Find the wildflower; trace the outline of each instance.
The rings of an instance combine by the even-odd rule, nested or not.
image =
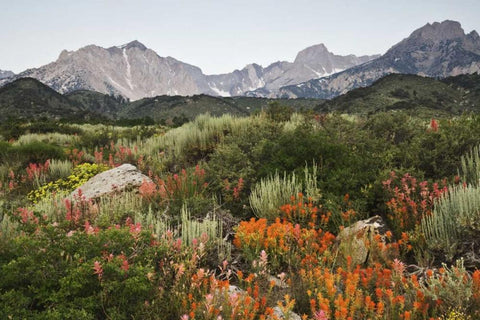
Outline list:
[[[95,261],[94,264],[94,268],[93,266],[94,272],[94,274],[98,275],[98,278],[101,279],[103,275],[103,269],[101,263],[99,261]]]
[[[125,259],[122,263],[121,269],[125,271],[126,273],[129,269],[129,264],[127,260]]]

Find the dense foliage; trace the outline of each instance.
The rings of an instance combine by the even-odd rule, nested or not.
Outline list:
[[[473,115],[428,119],[412,116],[409,112],[393,111],[364,116],[332,114],[296,113],[290,108],[272,104],[266,111],[246,118],[201,116],[176,128],[142,124],[131,127],[83,124],[63,124],[56,133],[47,125],[22,124],[19,128],[34,127],[44,129],[30,133],[20,131],[0,144],[0,318],[19,319],[287,319],[293,311],[307,319],[474,319],[480,317],[480,228],[478,224],[480,177],[480,117]],[[137,189],[97,199],[85,199],[81,194],[68,198],[70,192],[94,175],[124,163],[131,163],[152,179]],[[356,222],[377,215],[381,216],[388,226],[387,232],[360,235],[356,238],[368,248],[368,259],[358,264],[354,262],[354,247],[341,242],[341,232]],[[394,94],[399,99],[407,94],[397,90]]]

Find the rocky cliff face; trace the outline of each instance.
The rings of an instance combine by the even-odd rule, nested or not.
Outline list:
[[[306,97],[331,98],[344,93],[354,88],[370,85],[371,83],[389,73],[396,73],[415,74],[436,77],[444,77],[470,73],[480,72],[480,38],[476,30],[466,35],[459,23],[447,20],[441,23],[428,24],[421,28],[414,31],[411,35],[394,46],[380,57],[360,65],[328,77],[312,80],[295,85],[282,87],[279,91],[279,96],[288,97]]]
[[[171,57],[162,57],[139,42],[134,41],[122,46],[107,48],[91,45],[72,52],[64,50],[56,61],[42,67],[25,71],[16,76],[0,81],[0,85],[22,77],[36,78],[61,93],[65,93],[81,89],[91,90],[108,94],[121,95],[132,100],[160,95],[185,95],[204,94],[224,96],[238,96],[259,89],[268,94],[275,92],[282,86],[298,83],[330,74],[356,65],[375,57],[338,56],[329,52],[323,44],[308,48],[300,52],[294,62],[277,62],[265,68],[256,64],[251,64],[242,69],[227,74],[215,75],[204,75],[200,68],[177,60]]]

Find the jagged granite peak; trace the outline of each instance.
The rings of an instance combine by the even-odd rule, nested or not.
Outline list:
[[[470,32],[467,36],[472,42],[475,42],[479,44],[480,46],[480,37],[478,33],[474,30]]]
[[[224,93],[228,92],[232,95],[246,94],[252,96],[274,96],[280,87],[287,85],[294,84],[336,73],[349,68],[378,57],[379,55],[357,57],[354,55],[342,56],[331,53],[324,44],[319,44],[307,48],[299,52],[293,62],[281,61],[276,62],[264,68],[255,64],[248,65],[242,70],[237,70],[232,74],[218,75],[209,76],[209,83],[213,90]],[[239,73],[244,75],[243,79],[240,83],[233,77],[238,77]]]
[[[120,47],[122,49],[126,49],[137,48],[143,51],[147,50],[147,47],[137,40],[134,40]]]
[[[447,20],[440,23],[427,24],[411,33],[411,35],[392,47],[383,55],[375,59],[330,76],[308,81],[295,85],[280,88],[278,96],[289,97],[331,98],[344,93],[354,88],[368,86],[378,79],[390,73],[414,74],[433,77],[443,77],[480,72],[480,38],[475,30],[466,35],[459,22]]]
[[[446,20],[440,23],[438,22],[431,23],[433,24],[428,23],[424,26],[416,30],[411,34],[409,38],[412,39],[419,38],[423,40],[431,40],[436,42],[461,38],[465,36],[464,30],[462,28],[460,23],[456,21]]]
[[[463,46],[467,51],[471,51],[480,54],[480,40],[477,32],[473,30],[470,34],[466,35],[459,22],[447,20],[440,23],[436,22],[432,24],[429,23],[413,32],[410,36],[397,44],[387,51],[386,55],[402,53],[411,53],[415,51],[436,52],[442,50],[442,47],[449,46]]]
[[[0,70],[0,79],[2,79],[12,77],[15,75],[12,71],[2,70]]]
[[[91,90],[108,94],[120,95],[134,100],[159,95],[188,95],[204,93],[215,94],[207,85],[202,72],[199,68],[182,62],[170,57],[161,57],[152,50],[147,48],[138,41],[132,41],[122,46],[107,48],[94,45],[89,45],[74,51],[63,50],[56,61],[36,69],[30,69],[21,73],[16,77],[32,77],[37,79],[61,93],[65,93],[82,89]]]
[[[308,63],[314,61],[318,61],[319,59],[323,59],[330,54],[331,54],[323,43],[315,45],[306,48],[300,51],[297,55],[294,61],[294,63]]]

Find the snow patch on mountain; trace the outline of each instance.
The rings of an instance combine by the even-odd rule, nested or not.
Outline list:
[[[126,63],[126,81],[129,87],[133,90],[133,87],[131,73],[131,66],[128,60],[128,57],[126,48],[123,48],[123,56]]]
[[[217,88],[216,84],[211,82],[210,81],[209,86],[214,93],[219,96],[224,97],[229,97],[231,96],[230,92],[221,90],[222,89]]]

